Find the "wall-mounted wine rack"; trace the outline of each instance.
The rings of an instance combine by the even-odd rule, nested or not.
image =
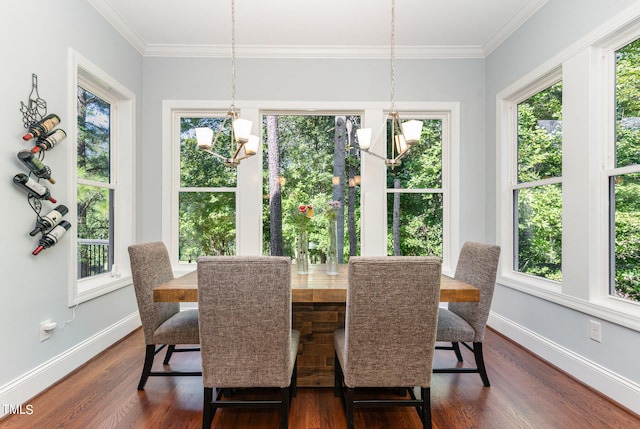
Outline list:
[[[28,170],[28,174],[18,173],[13,177],[13,181],[16,186],[27,193],[27,200],[36,215],[35,225],[29,235],[33,237],[41,233],[36,249],[31,254],[38,255],[42,250],[54,246],[71,226],[70,222],[62,219],[68,212],[68,208],[64,204],[59,204],[42,215],[43,200],[54,204],[58,202],[52,197],[50,189],[39,181],[46,180],[51,184],[55,184],[50,167],[44,164],[45,152],[53,148],[66,137],[66,132],[56,126],[62,121],[57,114],[47,114],[47,102],[38,94],[38,79],[36,74],[32,74],[32,87],[27,104],[22,101],[20,110],[23,116],[23,125],[28,131],[23,137],[23,141],[36,141],[31,149],[20,150],[16,156]]]

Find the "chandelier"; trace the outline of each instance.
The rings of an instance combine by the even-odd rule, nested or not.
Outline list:
[[[235,94],[236,90],[235,67],[235,0],[231,0],[231,72],[232,76],[231,97],[231,105],[218,130],[214,137],[214,132],[211,128],[205,127],[199,127],[195,129],[198,149],[222,159],[226,166],[235,167],[244,159],[256,154],[259,146],[259,138],[255,135],[251,135],[252,122],[248,120],[239,118],[238,114],[235,109]],[[231,126],[230,132],[231,136],[231,147],[230,156],[226,156],[213,152],[212,148],[216,146],[221,135],[230,122]]]
[[[422,121],[416,120],[411,120],[402,122],[395,106],[395,0],[392,0],[391,17],[391,108],[387,116],[385,123],[389,120],[391,121],[391,158],[386,158],[370,150],[372,144],[371,139],[372,132],[371,128],[361,128],[356,131],[360,150],[385,161],[385,164],[393,169],[397,166],[401,165],[401,160],[409,151],[413,145],[419,142],[423,125]],[[383,126],[380,133],[376,139],[377,143],[387,127]]]

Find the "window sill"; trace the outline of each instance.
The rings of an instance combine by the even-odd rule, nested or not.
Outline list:
[[[552,287],[545,287],[524,282],[519,278],[505,276],[501,276],[495,281],[500,285],[511,288],[536,297],[610,322],[640,332],[640,303],[631,302],[612,297],[602,297],[588,301],[574,297],[561,293],[561,287],[556,288]]]
[[[131,276],[112,277],[111,274],[106,274],[92,279],[89,281],[77,280],[77,292],[74,296],[70,297],[69,307],[75,306],[76,304],[85,302],[99,297],[116,290],[133,284]]]

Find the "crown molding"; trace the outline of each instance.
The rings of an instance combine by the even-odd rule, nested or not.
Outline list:
[[[143,55],[146,49],[147,45],[143,38],[130,26],[126,22],[118,12],[114,9],[113,9],[109,3],[103,0],[88,0],[89,4],[95,8],[99,14],[103,16],[114,29],[119,33],[138,51]]]
[[[483,46],[483,53],[485,57],[489,55],[492,52],[540,9],[549,1],[547,0],[529,0],[517,11],[515,15],[508,20],[506,24],[485,42]]]
[[[236,58],[289,59],[390,59],[390,46],[359,46],[281,45],[277,46],[255,45],[236,45]],[[395,59],[432,59],[455,58],[485,58],[484,51],[481,46],[395,46]],[[195,57],[230,58],[231,45],[202,45],[148,44],[142,53],[147,57]]]

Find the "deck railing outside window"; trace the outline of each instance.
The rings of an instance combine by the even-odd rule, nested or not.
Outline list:
[[[78,278],[80,279],[110,271],[109,254],[109,240],[105,239],[78,239]]]

